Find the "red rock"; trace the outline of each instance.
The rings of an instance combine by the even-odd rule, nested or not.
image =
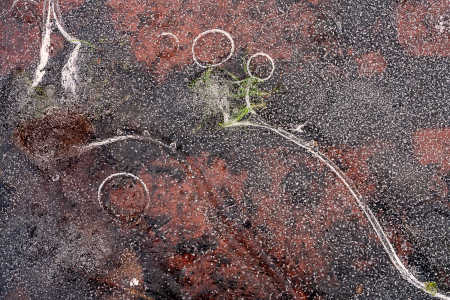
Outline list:
[[[244,49],[250,54],[262,51],[267,53],[275,59],[288,60],[297,48],[319,43],[322,48],[335,48],[334,44],[329,40],[319,42],[315,41],[321,34],[320,29],[315,26],[319,13],[303,3],[292,4],[287,14],[279,14],[275,0],[267,1],[241,1],[236,4],[227,0],[215,1],[209,0],[179,1],[166,1],[162,0],[152,1],[130,1],[108,0],[108,5],[113,9],[112,18],[118,30],[132,32],[131,45],[137,60],[145,63],[159,79],[163,79],[170,71],[177,67],[182,67],[193,62],[191,50],[193,39],[202,32],[209,29],[219,28],[228,32],[233,36],[237,49]],[[195,49],[202,61],[211,62],[218,62],[229,54],[229,42],[218,34],[204,36],[199,41],[199,46]],[[178,50],[166,56],[160,48],[161,40],[160,33],[169,32],[175,34],[180,41]]]
[[[367,222],[352,198],[340,182],[333,176],[322,176],[325,182],[321,183],[313,179],[308,186],[308,194],[320,193],[320,201],[313,210],[293,205],[291,196],[284,192],[282,186],[288,173],[302,164],[315,173],[324,175],[329,173],[325,167],[306,154],[287,153],[282,149],[266,149],[256,154],[267,167],[261,167],[267,172],[268,188],[256,189],[246,198],[244,194],[246,182],[249,175],[245,172],[231,172],[224,160],[205,155],[188,157],[182,160],[164,157],[145,163],[145,167],[137,174],[148,186],[152,200],[144,217],[166,220],[159,226],[148,228],[149,236],[153,241],[152,252],[164,254],[160,262],[166,271],[175,275],[185,294],[193,298],[201,297],[231,299],[242,297],[264,298],[271,294],[279,295],[284,291],[295,299],[308,299],[304,291],[307,285],[315,285],[326,278],[331,264],[323,244],[319,244],[326,232],[338,222],[359,219],[362,225],[367,226]],[[356,149],[329,149],[328,154],[334,159],[339,159],[349,177],[353,179],[364,195],[373,192],[367,161],[378,148],[373,145]],[[89,170],[90,160],[68,170],[62,184],[64,194],[69,195],[74,189],[80,197],[96,199],[96,191],[92,184],[94,180],[100,183],[112,170],[94,178],[90,175],[81,176]],[[136,194],[139,184],[134,187],[127,187],[105,191],[119,211],[128,212],[135,210],[135,205],[142,207],[146,200],[142,191]],[[81,191],[83,187],[82,180],[86,186],[91,186],[90,190]],[[124,229],[132,225],[123,223]],[[146,223],[142,220],[139,227]]]
[[[67,157],[75,153],[73,146],[79,146],[87,142],[93,134],[94,130],[93,126],[85,116],[74,113],[62,112],[56,111],[41,118],[27,121],[19,125],[14,132],[14,138],[15,144],[31,158],[38,160],[50,160]]]
[[[278,267],[285,263],[282,255],[290,254],[280,247],[270,248],[265,247],[261,240],[268,238],[250,230],[248,231],[226,214],[228,200],[233,199],[238,211],[245,210],[243,194],[244,184],[247,177],[245,172],[232,174],[222,159],[209,159],[205,156],[190,157],[184,162],[171,159],[161,159],[146,165],[151,168],[164,168],[170,171],[154,173],[144,170],[138,174],[147,184],[152,195],[149,209],[144,214],[148,216],[165,216],[168,221],[158,230],[161,240],[154,243],[154,247],[160,247],[167,259],[164,263],[167,267],[167,271],[179,274],[179,282],[183,285],[184,293],[194,298],[205,297],[221,297],[225,299],[234,299],[239,296],[254,297],[266,297],[271,294],[279,294],[285,290],[286,278],[293,277],[302,278],[302,272],[310,273],[317,270],[310,261],[320,262],[319,254],[312,255],[300,265],[292,262],[289,267]],[[314,251],[314,240],[307,235],[298,240],[298,247],[307,247],[308,251]],[[298,284],[290,289],[290,294],[296,299],[307,299],[302,290],[302,285]],[[286,233],[280,231],[276,219],[271,218],[273,224],[268,229],[279,238]],[[110,194],[113,198],[134,199],[127,194],[131,190],[127,188],[121,193],[114,191]],[[129,210],[130,204],[125,201],[114,201],[123,210]],[[271,265],[270,255],[266,251],[283,259],[275,265]],[[184,174],[182,179],[173,176],[171,170],[179,170]],[[199,250],[196,245],[197,241],[201,243],[203,250]],[[260,222],[252,219],[256,226]],[[265,213],[262,219],[269,216]],[[149,236],[154,236],[151,231]]]
[[[53,57],[55,56],[63,49],[65,41],[62,35],[53,33],[51,36],[51,40],[49,52],[51,57]]]
[[[398,40],[410,55],[419,56],[450,56],[450,34],[448,16],[448,12],[450,8],[450,2],[446,0],[429,0],[420,2],[416,1],[405,1],[397,7],[397,22]]]
[[[14,8],[12,12],[0,19],[0,75],[4,75],[8,74],[13,70],[19,68],[25,68],[38,54],[39,50],[40,38],[39,22],[38,19],[31,22],[30,15],[34,16],[38,13],[36,7],[32,6],[20,14],[17,12],[18,8]],[[3,8],[8,9],[10,5]]]
[[[358,64],[358,72],[361,76],[365,76],[370,77],[377,74],[382,74],[385,70],[387,65],[385,60],[383,56],[378,52],[370,52],[360,56],[359,58],[355,58]]]
[[[85,1],[86,0],[65,0],[63,1],[58,1],[58,3],[60,7],[61,12],[65,13],[69,11],[77,8],[82,5]]]
[[[435,129],[421,129],[415,132],[412,137],[416,156],[422,165],[435,164],[440,166],[440,170],[444,175],[450,171],[450,128],[437,128]]]

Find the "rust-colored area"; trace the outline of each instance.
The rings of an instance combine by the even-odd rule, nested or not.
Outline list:
[[[8,0],[0,4],[0,14],[7,14],[0,18],[0,75],[4,75],[8,74],[13,70],[18,68],[23,69],[38,55],[40,40],[40,31],[39,27],[40,19],[40,13],[35,5],[20,1],[12,11],[7,13],[12,4],[13,0]]]
[[[143,187],[137,182],[133,182],[130,178],[126,178],[127,182],[126,182],[118,187],[114,188],[109,192],[110,204],[111,208],[109,208],[114,215],[119,215],[125,218],[131,218],[136,216],[142,213],[144,209],[148,202],[148,198]],[[122,211],[116,211],[118,207]],[[124,178],[117,177],[123,180]]]
[[[336,147],[331,147],[324,149],[324,153],[339,166],[339,167],[353,182],[360,193],[365,196],[375,192],[376,183],[371,175],[368,164],[368,160],[375,154],[381,150],[384,146],[381,144],[374,143],[369,145],[358,148],[354,148],[343,145]]]
[[[449,192],[448,187],[443,177],[450,172],[450,128],[438,128],[434,129],[420,129],[414,133],[412,139],[413,141],[415,154],[420,163],[425,166],[432,164],[440,168],[437,173],[431,179],[429,183],[429,189],[433,191],[443,199],[447,197]]]
[[[138,175],[148,184],[151,195],[151,203],[143,218],[149,223],[149,234],[153,241],[153,247],[165,253],[167,271],[177,275],[185,293],[195,298],[217,298],[232,299],[240,297],[261,298],[271,294],[280,294],[284,291],[295,299],[308,299],[304,291],[307,286],[315,286],[327,276],[331,263],[327,258],[327,250],[320,242],[328,230],[335,226],[336,222],[357,220],[367,228],[367,223],[352,197],[341,183],[331,176],[325,167],[306,154],[286,154],[283,149],[266,149],[258,154],[266,164],[268,189],[255,189],[245,198],[244,189],[248,176],[247,172],[231,173],[224,160],[207,156],[189,157],[184,161],[165,159],[150,162]],[[373,193],[374,185],[370,177],[367,161],[377,150],[378,146],[368,146],[362,148],[328,149],[328,155],[339,162],[348,176],[355,181],[362,194]],[[282,188],[288,175],[300,165],[319,177],[310,180],[305,191],[308,198],[320,197],[318,203],[300,203]],[[127,189],[122,192],[113,191],[110,197],[116,198],[115,205],[126,211],[130,209],[130,204],[116,199],[129,199]],[[138,198],[143,198],[142,192]]]
[[[65,40],[62,35],[54,33],[51,35],[51,39],[49,51],[50,57],[54,57],[55,56],[62,50],[64,46]]]
[[[450,2],[446,0],[429,0],[427,1],[405,1],[397,7],[397,23],[398,39],[408,53],[415,56],[450,56],[450,25],[449,20],[450,6]]]
[[[72,155],[77,152],[74,147],[79,146],[87,142],[95,131],[90,121],[85,116],[74,113],[55,111],[39,119],[35,119],[24,122],[17,127],[14,133],[15,144],[31,158],[41,161],[50,161],[55,159],[67,157]]]
[[[17,2],[13,9],[9,11],[14,1],[12,0],[7,0],[0,3],[0,33],[0,75],[5,75],[16,69],[23,69],[29,65],[32,61],[39,58],[39,50],[42,36],[41,27],[43,22],[42,17],[42,13],[44,1],[37,1],[40,5],[36,5],[28,1],[22,1]],[[61,12],[65,13],[83,4],[85,0],[68,0],[64,1],[59,1]],[[51,55],[58,53],[63,47],[63,39],[58,33],[58,38],[54,39],[52,35]]]
[[[63,1],[58,1],[58,4],[60,8],[61,12],[63,12],[64,13],[77,8],[82,5],[85,1],[86,0],[65,0]]]
[[[382,55],[378,52],[370,52],[359,56],[356,60],[358,64],[358,72],[360,76],[372,77],[371,76],[384,73],[387,65],[386,61]]]
[[[144,289],[144,278],[143,269],[135,252],[131,250],[127,249],[120,255],[118,261],[118,266],[107,273],[105,277],[97,280],[107,283],[110,286],[126,291],[130,289],[143,293]]]
[[[424,165],[435,164],[440,167],[440,170],[444,175],[450,171],[450,128],[437,128],[435,129],[422,129],[415,132],[412,137],[416,156],[421,164]]]
[[[5,300],[29,300],[31,299],[28,294],[24,289],[19,287],[20,288],[16,288],[8,292],[8,293],[5,298]]]
[[[329,51],[335,47],[333,35],[322,26],[325,16],[315,9],[302,2],[292,4],[287,12],[281,13],[277,8],[275,0],[265,1],[236,1],[222,0],[218,1],[206,0],[182,1],[147,0],[141,1],[132,1],[108,0],[108,5],[113,9],[112,18],[118,30],[132,32],[131,45],[137,60],[145,63],[160,80],[176,67],[182,67],[193,62],[191,50],[193,39],[202,32],[209,29],[217,28],[227,31],[233,36],[237,49],[243,49],[250,54],[261,51],[268,53],[275,59],[288,60],[297,49],[308,48],[308,56],[317,56],[312,48]],[[209,34],[200,39],[195,49],[197,56],[205,63],[215,63],[226,57],[229,53],[230,45],[227,39],[219,34]],[[161,45],[168,36],[160,36],[164,32],[169,32],[176,35],[180,42],[175,52],[173,46],[169,56],[166,50],[161,50]]]
[[[288,293],[296,299],[307,299],[300,286],[290,287],[287,280],[291,274],[285,274],[281,267],[282,262],[274,263],[263,242],[270,233],[263,234],[254,230],[247,216],[243,213],[245,202],[243,195],[244,186],[247,176],[246,172],[232,173],[223,160],[202,155],[188,158],[182,161],[168,158],[163,158],[146,164],[146,168],[138,174],[150,189],[151,203],[141,222],[146,222],[149,229],[149,234],[153,241],[152,251],[164,253],[165,261],[161,261],[169,273],[176,274],[185,294],[195,299],[213,298],[234,299],[241,297],[250,298],[264,298],[271,294],[279,295],[288,288]],[[129,204],[118,200],[114,203],[125,211],[129,209]],[[120,198],[122,194],[117,191],[112,191],[112,198]],[[131,198],[124,195],[130,190],[125,188],[123,198]]]

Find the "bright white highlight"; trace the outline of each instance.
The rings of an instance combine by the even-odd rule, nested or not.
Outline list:
[[[91,143],[83,146],[78,147],[78,154],[81,154],[89,151],[95,148],[121,141],[130,140],[136,140],[145,142],[149,142],[157,144],[166,148],[171,149],[171,147],[158,140],[153,138],[149,136],[135,135],[125,135],[123,136],[117,136],[100,141]]]
[[[49,51],[51,39],[52,24],[51,11],[50,5],[52,0],[48,3],[48,8],[43,10],[47,13],[45,20],[45,24],[40,51],[40,61],[35,73],[34,79],[32,83],[31,88],[38,86],[42,79],[45,74],[45,68],[48,62],[49,58]],[[47,0],[44,6],[47,4]]]
[[[132,278],[129,284],[130,284],[130,287],[138,286],[139,284],[139,280],[136,278]]]

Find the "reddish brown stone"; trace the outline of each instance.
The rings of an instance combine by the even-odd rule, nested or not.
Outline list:
[[[360,56],[359,58],[355,58],[358,64],[358,73],[362,76],[371,77],[371,76],[384,73],[387,65],[385,60],[383,56],[378,52],[370,52]]]
[[[135,184],[131,184],[125,188],[123,187],[114,189],[109,193],[110,197],[111,206],[113,207],[112,211],[115,211],[116,206],[122,210],[121,212],[116,212],[114,213],[126,216],[134,216],[142,212],[145,207],[147,203],[147,198],[144,190],[142,186],[138,183]]]
[[[64,13],[79,7],[80,6],[86,1],[84,0],[65,0],[63,1],[58,1],[59,6],[62,12]]]
[[[417,157],[422,165],[435,164],[439,166],[442,173],[445,174],[450,171],[450,128],[439,128],[435,129],[423,129],[419,130],[413,134],[413,140],[416,157]]]
[[[27,66],[39,52],[40,36],[39,21],[40,23],[39,13],[36,7],[30,4],[26,7],[22,7],[22,11],[17,5],[10,13],[8,13],[0,19],[0,75],[4,75],[9,73],[16,68],[23,68]],[[10,0],[8,5],[2,5],[2,13],[9,9],[13,1]]]
[[[58,33],[59,34],[52,34],[51,36],[51,40],[49,52],[51,57],[53,57],[55,56],[63,49],[65,41],[63,37],[63,36]]]
[[[17,146],[29,156],[33,159],[40,161],[49,161],[70,156],[76,152],[74,147],[82,145],[88,141],[94,132],[94,129],[90,122],[85,116],[74,113],[56,111],[47,115],[40,119],[34,119],[23,123],[18,126],[14,133],[14,139]]]
[[[145,63],[161,79],[169,72],[176,67],[182,67],[193,62],[191,50],[193,39],[202,32],[209,29],[218,28],[225,30],[233,36],[237,49],[244,49],[250,54],[261,51],[268,53],[275,59],[288,60],[292,55],[296,48],[319,44],[321,49],[334,48],[332,40],[322,36],[320,27],[316,24],[320,13],[307,7],[305,3],[298,3],[291,5],[288,12],[284,14],[280,14],[277,9],[275,0],[267,1],[241,1],[235,4],[231,1],[224,0],[218,1],[207,0],[181,1],[166,1],[162,0],[152,1],[130,1],[108,0],[108,4],[113,10],[112,17],[117,29],[133,33],[131,40],[132,47],[137,60]],[[217,34],[212,34],[200,39],[195,50],[200,60],[211,63],[219,61],[228,55],[230,46],[227,39]],[[169,56],[161,49],[161,35],[164,31],[175,34],[180,41],[179,46],[175,52],[173,47]]]
[[[144,170],[138,174],[147,184],[152,194],[150,208],[144,213],[148,217],[161,217],[168,220],[159,230],[150,230],[149,234],[154,238],[153,246],[165,252],[167,271],[180,274],[179,281],[182,285],[185,293],[195,299],[203,297],[218,297],[226,299],[234,299],[238,297],[266,297],[271,294],[279,294],[285,290],[286,278],[293,277],[302,277],[302,271],[295,268],[299,265],[294,265],[287,271],[279,267],[284,261],[273,265],[262,240],[266,237],[245,228],[226,213],[228,200],[233,199],[238,211],[244,210],[243,186],[247,177],[246,173],[232,174],[223,160],[219,159],[208,160],[207,155],[198,157],[190,157],[184,162],[168,159],[162,159],[149,163],[150,168],[165,169],[170,171],[154,173]],[[307,299],[299,284],[290,288],[289,293],[296,299]],[[313,238],[307,237],[301,239],[305,245],[309,245],[307,252],[312,250]],[[126,211],[130,206],[124,201],[115,201],[115,205]],[[173,176],[171,170],[183,170],[183,179]],[[303,269],[312,272],[311,261],[302,263]],[[130,190],[126,187],[123,198],[134,200],[126,195]],[[275,223],[270,229],[279,236]],[[120,198],[118,191],[113,191],[113,198]],[[284,250],[274,250],[269,251],[280,255]],[[310,259],[318,259],[311,255]]]
[[[397,21],[398,39],[408,53],[415,56],[450,56],[450,29],[449,19],[450,2],[446,0],[429,0],[427,1],[406,1],[399,5],[397,9]]]
[[[175,275],[185,294],[193,298],[213,298],[234,299],[239,297],[250,298],[264,298],[271,294],[279,295],[284,291],[295,299],[308,299],[304,291],[307,286],[314,286],[327,277],[331,262],[327,257],[325,246],[320,243],[327,231],[341,221],[359,220],[361,225],[369,226],[350,194],[334,176],[322,176],[329,173],[328,169],[306,154],[287,153],[282,149],[265,149],[259,153],[255,153],[267,166],[262,168],[267,171],[268,189],[254,189],[249,199],[244,196],[244,188],[249,175],[245,172],[232,173],[224,160],[203,155],[190,157],[180,160],[165,157],[145,163],[146,167],[136,174],[147,184],[151,195],[151,201],[140,222],[133,222],[142,229],[150,218],[148,233],[152,241],[152,251],[164,254],[159,261],[166,271]],[[373,192],[367,161],[378,149],[375,145],[359,148],[328,149],[327,154],[342,165],[346,173],[356,184],[364,195]],[[324,182],[312,181],[308,186],[308,193],[322,195],[312,211],[307,205],[294,205],[290,195],[284,192],[282,186],[288,173],[301,164],[323,177]],[[80,197],[96,199],[96,188],[81,192],[83,182],[92,184],[93,180],[101,182],[111,170],[93,179],[91,175],[82,176],[78,173],[88,172],[91,160],[67,171],[62,183],[64,195],[76,190]],[[127,214],[137,207],[141,208],[147,200],[138,184],[135,186],[104,190],[115,207]],[[132,225],[123,223],[124,229]],[[248,200],[253,204],[249,208]]]

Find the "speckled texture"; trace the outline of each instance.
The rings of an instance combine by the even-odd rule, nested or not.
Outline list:
[[[263,90],[280,89],[264,99],[266,108],[257,112],[270,124],[288,129],[306,122],[301,135],[334,161],[353,182],[379,220],[403,263],[422,281],[435,281],[441,293],[450,293],[449,177],[450,135],[449,87],[449,8],[446,1],[305,1],[283,0],[255,1],[118,1],[114,0],[60,1],[62,18],[67,32],[83,41],[78,63],[79,79],[76,95],[66,93],[61,84],[61,71],[74,47],[53,29],[47,72],[37,89],[29,89],[39,58],[43,1],[38,5],[22,0],[9,12],[0,18],[0,258],[0,299],[416,299],[432,299],[405,282],[391,264],[372,228],[346,189],[327,168],[304,151],[265,129],[220,128],[217,107],[201,100],[191,83],[204,72],[192,62],[191,42],[201,31],[217,27],[230,32],[236,44],[236,52],[223,68],[244,79],[243,59],[260,50],[274,57],[276,68],[272,78],[260,86]],[[204,61],[215,62],[227,55],[230,44],[216,33],[199,42],[198,55]],[[150,143],[129,140],[110,144],[82,153],[71,150],[88,143],[126,134],[149,135],[173,147],[166,148]],[[117,178],[105,184],[101,200],[122,216],[107,213],[97,202],[97,188],[108,175],[125,171],[139,176],[150,190],[149,206],[143,188],[136,181]],[[213,90],[232,95],[231,82],[218,80]],[[168,31],[177,35],[180,41],[178,49],[170,38],[157,36]],[[264,61],[257,61],[252,66],[264,76]],[[1,15],[14,2],[10,0],[0,3]]]

